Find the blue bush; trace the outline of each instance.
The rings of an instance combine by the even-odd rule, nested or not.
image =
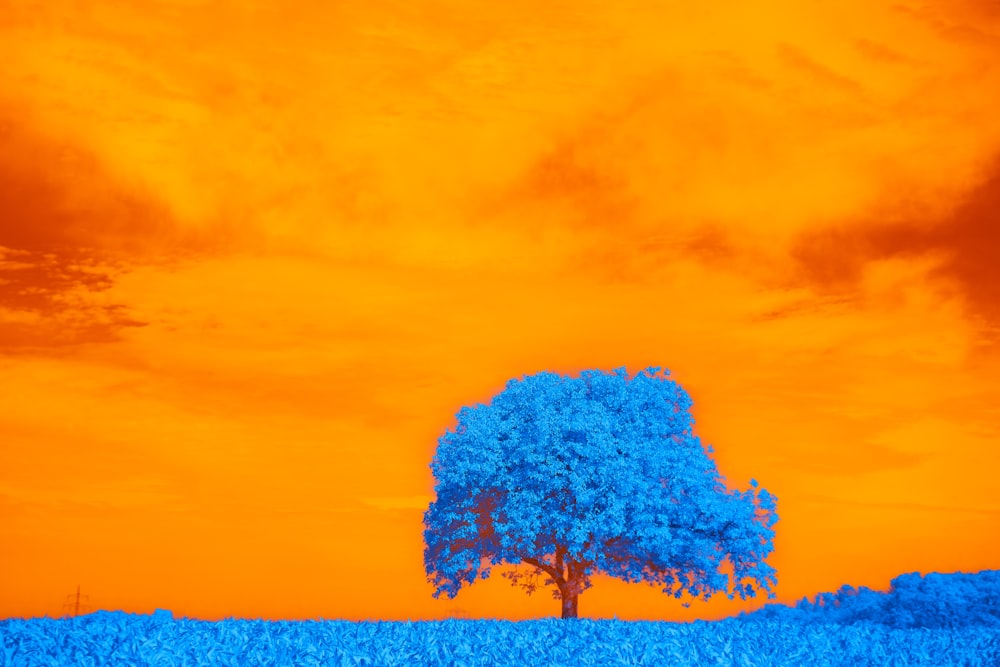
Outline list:
[[[820,593],[811,601],[804,597],[793,607],[772,603],[752,613],[740,615],[760,618],[850,624],[860,622],[873,622],[896,628],[956,628],[972,626],[1000,626],[1000,570],[987,570],[976,573],[926,574],[910,573],[893,578],[888,592],[875,591],[865,587],[857,589],[845,585],[835,593]]]

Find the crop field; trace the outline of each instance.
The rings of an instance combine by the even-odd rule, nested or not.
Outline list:
[[[553,618],[525,621],[457,620],[405,622],[287,621],[228,619],[216,622],[114,612],[101,612],[74,618],[7,619],[0,622],[0,667],[125,666],[178,667],[202,665],[245,667],[276,665],[355,667],[432,666],[618,665],[851,666],[1000,666],[1000,626],[970,626],[954,628],[896,628],[870,621],[850,624],[806,622],[747,617],[688,623]]]

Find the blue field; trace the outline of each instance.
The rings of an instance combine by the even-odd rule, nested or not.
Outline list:
[[[971,626],[959,628],[894,628],[868,621],[852,624],[799,622],[749,617],[710,622],[678,623],[575,619],[545,619],[515,622],[459,620],[411,622],[283,621],[228,619],[216,622],[106,612],[68,619],[11,619],[0,622],[3,667],[132,665],[170,667],[202,665],[249,667],[260,665],[407,666],[646,665],[833,666],[946,665],[1000,666],[1000,626]]]
[[[722,620],[686,623],[552,618],[514,622],[502,620],[456,620],[411,622],[285,621],[230,619],[215,622],[173,617],[169,610],[146,615],[102,611],[76,618],[0,619],[0,667],[194,666],[247,667],[267,665],[355,667],[432,666],[468,667],[610,665],[731,666],[857,666],[1000,667],[1000,571],[988,570],[977,573],[907,574],[893,579],[888,592],[845,586],[835,593],[823,593],[792,606],[770,604],[752,613]]]

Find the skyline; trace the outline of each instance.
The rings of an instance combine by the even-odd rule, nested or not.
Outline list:
[[[0,544],[0,618],[54,614],[78,584],[98,609],[172,610],[175,616],[416,620],[458,614],[517,619],[556,615],[560,604],[544,592],[529,597],[495,573],[449,600],[435,600],[423,569],[422,514],[433,497],[432,455],[461,407],[488,401],[510,379],[541,371],[665,367],[694,400],[695,434],[710,446],[729,488],[746,489],[752,477],[779,499],[774,555],[779,603],[848,585],[883,589],[899,573],[1000,569],[1000,487],[995,482],[1000,426],[1000,218],[1000,9],[988,0],[816,3],[770,0],[750,6],[729,0],[698,8],[671,1],[459,3],[444,0],[307,3],[128,0],[88,7],[69,0],[0,0]],[[762,605],[715,600],[686,608],[650,586],[598,577],[580,600],[580,616],[676,620],[717,617]]]

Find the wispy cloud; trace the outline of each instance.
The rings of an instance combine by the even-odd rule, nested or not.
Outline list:
[[[426,511],[430,503],[434,498],[430,495],[422,494],[416,495],[402,496],[362,497],[361,500],[366,506],[370,506],[382,511],[407,510],[417,510]]]

